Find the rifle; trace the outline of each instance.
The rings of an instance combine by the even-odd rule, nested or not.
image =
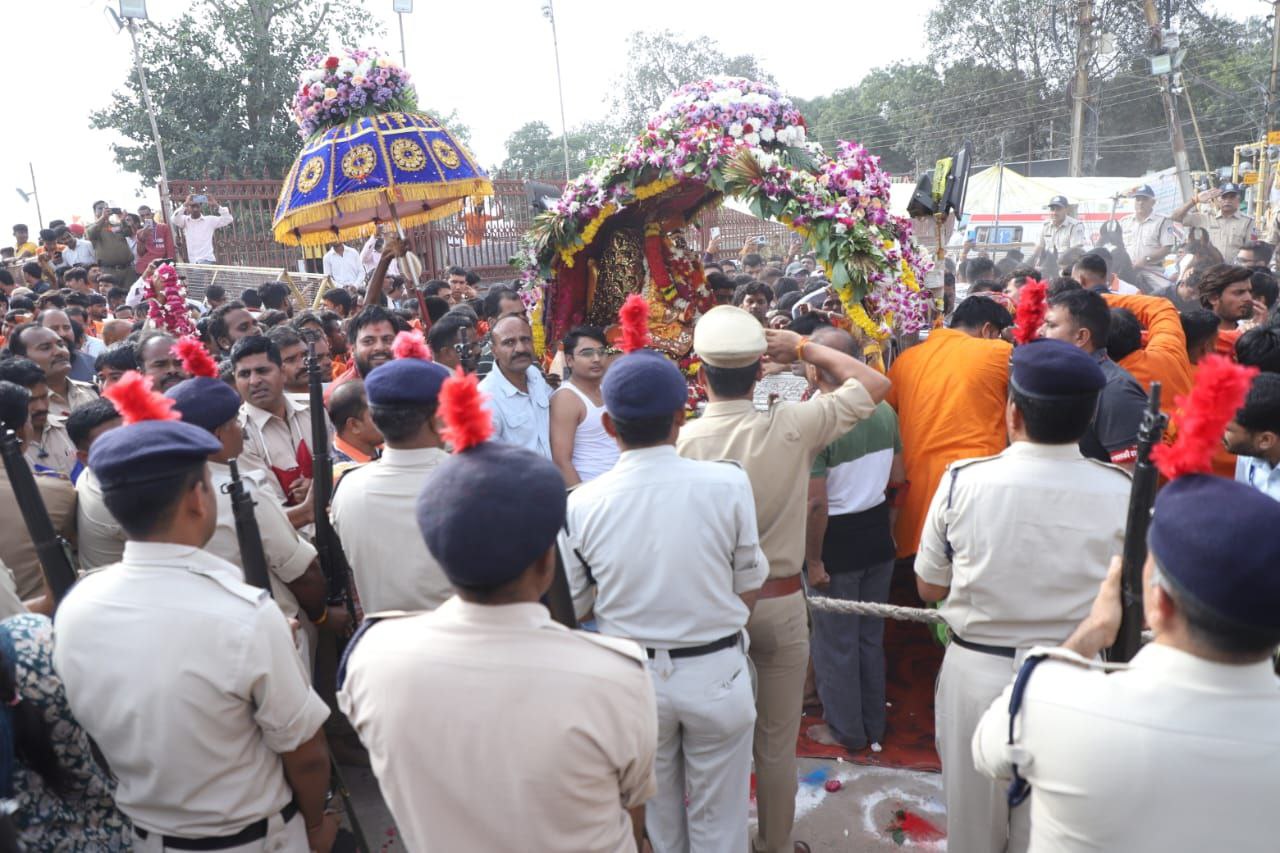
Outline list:
[[[239,474],[237,461],[231,458],[228,462],[231,480],[221,488],[230,496],[240,554],[246,582],[271,593],[266,556],[254,510],[255,503]]]
[[[1160,412],[1161,383],[1152,382],[1148,404],[1138,432],[1137,459],[1133,475],[1122,556],[1122,620],[1115,644],[1108,650],[1107,660],[1127,663],[1140,648],[1142,627],[1144,622],[1142,576],[1147,556],[1147,538],[1158,481],[1158,473],[1150,458],[1153,447],[1160,441],[1167,422],[1167,416]]]
[[[19,509],[32,540],[47,584],[55,605],[60,602],[77,579],[69,543],[56,532],[37,486],[34,474],[23,455],[19,438],[14,430],[6,429],[0,439],[0,454]]]
[[[228,461],[232,481],[221,488],[231,497],[237,537],[246,582],[271,594],[265,551],[254,511],[255,502],[249,494],[239,474],[236,459]],[[334,790],[342,799],[353,830],[353,838],[347,841],[345,848],[369,853],[369,848],[357,817],[347,788],[334,757],[330,753],[330,767]]]
[[[333,493],[333,476],[320,371],[314,343],[308,342],[307,364],[312,434],[313,481],[311,486],[314,509],[315,543],[321,570],[327,581],[330,603],[343,605],[350,615],[353,628],[358,624],[359,618],[352,590],[352,573],[340,540],[332,527],[328,514],[328,509]]]

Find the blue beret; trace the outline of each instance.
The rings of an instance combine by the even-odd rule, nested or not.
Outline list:
[[[464,586],[494,587],[515,579],[551,547],[565,519],[567,497],[563,476],[550,460],[516,445],[490,441],[449,457],[427,475],[416,505],[418,525],[427,548],[453,583]]]
[[[605,406],[611,417],[627,420],[668,416],[683,409],[687,401],[688,387],[684,377],[674,363],[656,351],[645,349],[635,351],[616,360],[610,365],[602,383],[602,392]]]
[[[183,381],[169,389],[164,395],[174,401],[174,409],[179,412],[184,422],[191,423],[212,432],[236,417],[242,402],[237,392],[226,383],[210,377],[195,377]]]
[[[1187,596],[1232,624],[1259,629],[1280,629],[1280,538],[1273,533],[1280,528],[1280,502],[1249,485],[1210,475],[1192,475],[1178,478],[1163,488],[1157,497],[1149,533],[1149,547],[1161,572],[1175,591]],[[1212,508],[1212,519],[1206,516],[1207,508]],[[1258,532],[1273,531],[1259,537]]]
[[[1095,358],[1081,349],[1065,342],[1048,339],[1040,339],[1017,347],[1013,352],[1010,368],[1010,382],[1013,388],[1027,397],[1038,399],[1059,399],[1082,396],[1100,392],[1106,384],[1106,378]]]
[[[429,405],[435,403],[442,384],[450,375],[448,369],[439,364],[415,358],[400,358],[382,364],[369,373],[364,381],[368,400],[371,405]]]
[[[169,477],[185,468],[204,463],[209,455],[221,451],[221,443],[207,430],[190,423],[174,420],[153,420],[139,422],[108,431],[95,441],[90,450],[89,465],[105,492],[123,486],[140,484]]]

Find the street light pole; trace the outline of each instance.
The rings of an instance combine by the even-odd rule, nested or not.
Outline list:
[[[158,157],[160,176],[160,195],[162,218],[165,223],[169,222],[172,214],[170,202],[166,160],[144,69],[141,62],[137,39],[136,20],[130,16],[126,20],[132,43],[135,66],[143,96],[144,104],[149,120],[153,138]]]
[[[571,180],[569,155],[567,140],[567,127],[565,115],[561,69],[558,47],[558,39],[553,4],[553,0],[546,0],[546,4],[543,8],[544,16],[550,21],[553,37],[553,46],[556,67],[562,134],[562,143],[564,163],[564,171],[566,184]]]
[[[402,64],[401,67],[407,69],[407,57],[405,44],[404,15],[413,11],[413,0],[393,0],[393,11],[397,13],[398,17]]]

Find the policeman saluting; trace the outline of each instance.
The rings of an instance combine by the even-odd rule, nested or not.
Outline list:
[[[133,822],[136,850],[329,851],[338,825],[323,809],[329,778],[327,749],[321,729],[329,709],[308,685],[287,620],[265,591],[244,584],[240,569],[202,550],[217,525],[217,509],[206,460],[222,446],[206,429],[178,421],[150,419],[111,430],[95,442],[89,455],[107,506],[128,537],[121,563],[83,578],[59,605],[54,665],[64,683],[71,711],[98,745],[119,781],[115,802]]]

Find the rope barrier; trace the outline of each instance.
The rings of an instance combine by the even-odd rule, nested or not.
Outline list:
[[[832,599],[825,597],[809,597],[808,601],[810,606],[815,609],[832,612],[870,616],[929,624],[947,624],[938,610],[906,607],[877,602]]]
[[[830,612],[868,616],[934,625],[947,623],[938,610],[900,606],[877,602],[834,599],[818,596],[807,598],[810,608]],[[1152,638],[1152,631],[1144,630],[1141,635],[1144,642],[1149,642]]]

